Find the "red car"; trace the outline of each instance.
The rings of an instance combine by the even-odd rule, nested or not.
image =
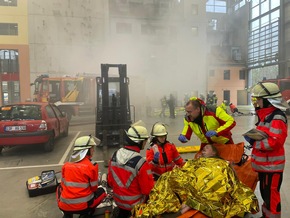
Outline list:
[[[54,144],[55,139],[61,136],[68,136],[69,122],[65,114],[55,105],[50,103],[32,102],[24,102],[15,104],[7,105],[0,107],[0,152],[2,152],[2,149],[7,146],[8,147],[17,145],[38,144],[43,144],[44,150],[48,152],[53,150]]]

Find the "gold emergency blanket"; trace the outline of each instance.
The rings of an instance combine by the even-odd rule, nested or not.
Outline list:
[[[210,217],[219,218],[238,216],[243,217],[245,212],[258,212],[258,201],[255,195],[251,189],[240,182],[227,161],[217,158],[201,158],[194,160],[190,160],[181,168],[177,168],[170,172],[163,174],[156,183],[149,196],[149,201],[145,204],[140,204],[135,206],[133,210],[134,217],[153,217],[165,213],[174,213],[179,211],[181,207],[180,201],[194,209],[198,210]]]

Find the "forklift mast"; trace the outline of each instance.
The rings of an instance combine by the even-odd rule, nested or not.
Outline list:
[[[130,126],[132,124],[130,107],[129,94],[129,80],[127,76],[127,66],[124,64],[101,64],[101,77],[97,77],[97,94],[96,121],[95,134],[102,142],[107,143],[108,146],[113,146],[117,145],[121,146],[123,143],[123,139],[124,129],[127,130]],[[109,68],[117,68],[119,72],[119,77],[109,77]]]

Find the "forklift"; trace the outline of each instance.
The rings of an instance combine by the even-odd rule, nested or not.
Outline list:
[[[97,96],[95,136],[103,142],[100,144],[106,147],[122,146],[124,137],[124,130],[128,129],[132,123],[129,96],[129,79],[127,76],[127,66],[124,64],[101,64],[101,77],[96,77],[97,89]],[[117,68],[119,73],[119,77],[115,76],[113,77],[109,76],[109,68]]]

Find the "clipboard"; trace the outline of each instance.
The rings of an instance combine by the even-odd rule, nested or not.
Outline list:
[[[264,139],[268,138],[268,136],[265,132],[258,130],[254,128],[252,129],[251,129],[245,133],[244,132],[243,136],[247,136],[252,139],[258,141],[260,141]]]

